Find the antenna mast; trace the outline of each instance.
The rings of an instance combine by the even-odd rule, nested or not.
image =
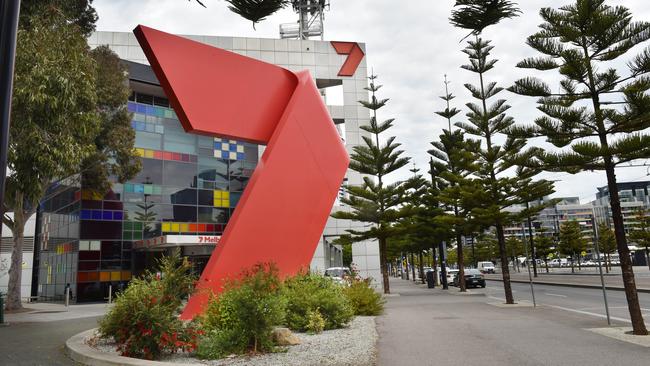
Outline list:
[[[320,36],[323,41],[324,31],[323,27],[324,19],[324,11],[329,9],[329,0],[291,0],[294,11],[298,14],[299,19],[297,23],[286,23],[280,25],[280,37],[283,39],[307,39]]]

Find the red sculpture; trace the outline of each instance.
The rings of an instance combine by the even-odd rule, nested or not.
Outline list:
[[[332,41],[331,44],[337,53],[341,55],[348,55],[337,75],[340,76],[353,76],[357,69],[365,54],[357,42],[350,42]]]
[[[309,265],[348,166],[349,157],[332,120],[312,79],[306,71],[294,73],[280,67],[139,25],[134,32],[171,104],[186,131],[259,143],[267,146],[217,246],[199,280],[196,293],[190,300],[180,318],[190,319],[203,310],[210,292],[217,293],[221,291],[224,279],[235,276],[245,269],[262,262],[274,262],[283,276],[293,275]]]

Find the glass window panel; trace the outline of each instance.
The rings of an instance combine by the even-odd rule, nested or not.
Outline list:
[[[228,209],[223,209],[208,207],[198,207],[198,222],[213,223],[223,223],[227,222],[229,216],[228,213]]]
[[[196,165],[188,163],[165,161],[164,164],[164,172],[163,181],[165,186],[188,187],[195,187],[196,173]]]
[[[197,204],[197,190],[188,188],[184,188],[175,192],[170,195],[170,199],[172,204]]]
[[[138,130],[136,133],[135,146],[139,148],[151,149],[156,150],[162,150],[162,135],[154,132],[154,128],[152,124],[148,123],[142,127],[148,132]]]
[[[198,204],[200,205],[209,206],[213,206],[214,194],[213,190],[199,190],[198,193]],[[200,218],[199,221],[201,221]]]
[[[121,239],[122,235],[122,226],[120,221],[91,221],[83,220],[81,226],[80,239]]]
[[[163,136],[164,144],[163,150],[167,151],[191,154],[197,155],[196,139],[196,135],[191,134],[180,131],[166,130]]]
[[[101,257],[102,261],[107,260],[116,260],[121,258],[121,241],[101,241]]]
[[[130,183],[134,183],[134,191],[136,185],[141,185],[146,182],[152,184],[157,184],[159,185],[163,183],[163,162],[159,160],[149,159],[141,159],[142,164],[142,168],[138,174],[132,179]]]
[[[230,184],[230,190],[233,191],[243,191],[246,186],[248,182],[249,178],[245,177],[231,177]]]

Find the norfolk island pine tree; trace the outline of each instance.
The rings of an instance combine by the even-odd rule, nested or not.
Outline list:
[[[376,75],[370,75],[369,80],[369,86],[364,88],[371,93],[371,101],[359,101],[363,106],[372,112],[369,125],[359,127],[373,136],[362,136],[364,144],[353,147],[350,164],[351,169],[363,175],[363,182],[360,186],[350,185],[346,187],[349,197],[344,198],[340,201],[350,207],[350,211],[339,211],[332,214],[333,218],[352,220],[370,224],[366,230],[348,230],[352,240],[357,242],[372,239],[377,239],[379,245],[380,263],[384,293],[390,293],[389,275],[387,270],[388,260],[387,251],[388,239],[397,235],[394,225],[404,213],[398,209],[404,199],[404,181],[398,181],[391,183],[386,183],[386,176],[407,165],[410,159],[402,156],[403,150],[398,149],[401,144],[395,142],[395,136],[387,138],[384,142],[380,141],[380,135],[392,127],[394,119],[389,119],[378,123],[377,116],[377,111],[387,103],[389,99],[377,99],[376,93],[382,86],[375,84]]]
[[[628,62],[626,76],[622,77],[617,70],[606,63],[616,60],[637,45],[650,39],[650,22],[632,22],[632,16],[626,7],[606,5],[604,0],[578,0],[559,9],[544,8],[539,12],[544,22],[540,31],[528,37],[527,44],[544,56],[522,60],[517,67],[542,71],[557,70],[563,78],[559,93],[553,93],[548,85],[538,78],[528,77],[517,81],[510,89],[515,93],[538,98],[538,109],[544,114],[525,132],[530,136],[542,136],[555,146],[565,149],[556,153],[544,152],[541,156],[547,170],[575,173],[582,171],[604,170],[607,178],[616,241],[621,263],[623,281],[634,334],[643,336],[648,333],[641,313],[629,251],[625,234],[615,172],[615,166],[638,159],[650,157],[650,136],[641,132],[650,126],[650,77],[650,50],[646,49]]]

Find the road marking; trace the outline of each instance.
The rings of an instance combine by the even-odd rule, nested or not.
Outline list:
[[[567,298],[569,296],[557,294],[548,293],[544,293],[545,295],[559,297],[563,298]]]
[[[546,306],[566,311],[578,313],[580,314],[592,316],[606,319],[608,317],[607,316],[603,314],[595,313],[584,311],[553,305],[544,304],[546,305]],[[627,319],[616,317],[614,317],[610,316],[610,319],[622,322],[631,323],[631,321]]]

